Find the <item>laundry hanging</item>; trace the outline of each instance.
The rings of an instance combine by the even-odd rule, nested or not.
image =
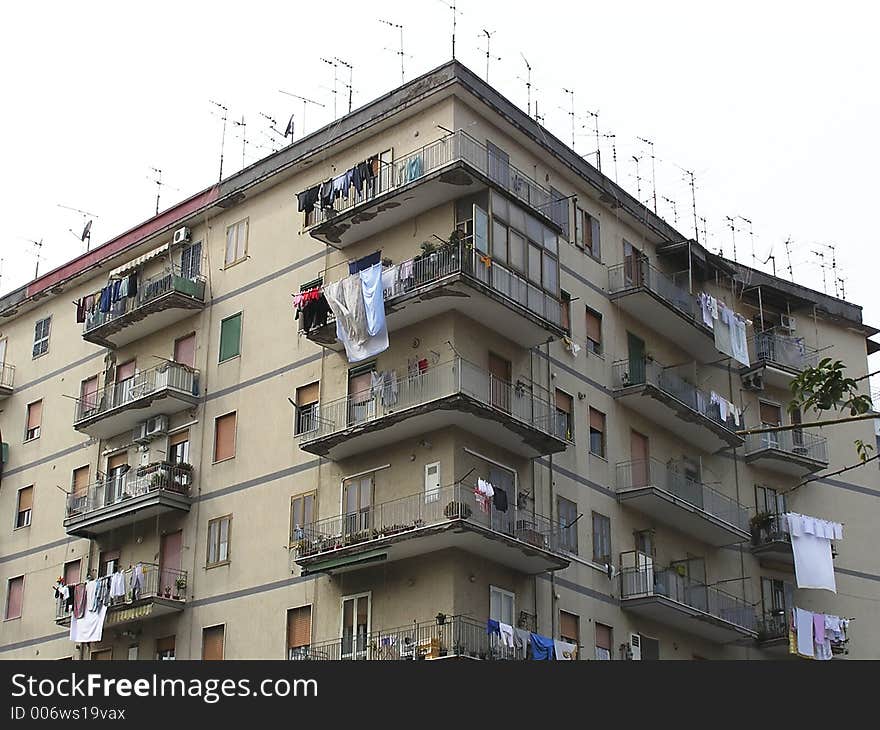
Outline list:
[[[795,513],[788,513],[784,515],[791,538],[795,567],[795,573],[798,588],[826,589],[836,593],[836,585],[831,548],[831,539],[843,539],[843,529],[840,523],[831,522]]]

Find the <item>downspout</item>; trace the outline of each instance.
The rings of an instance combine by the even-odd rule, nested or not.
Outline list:
[[[550,571],[551,600],[551,637],[556,637],[556,614],[557,616],[556,596],[555,571]],[[547,514],[549,516],[552,526],[554,500],[553,477],[553,454],[549,454],[549,481],[548,485],[549,507]],[[548,398],[552,398],[551,379],[550,339],[545,344],[545,350],[547,366],[547,384]],[[550,413],[552,416],[554,406],[552,400],[548,403]]]
[[[536,474],[536,459],[531,459],[532,497],[532,522],[536,525],[536,497],[537,493]],[[535,630],[538,631],[538,577],[536,573],[533,579],[533,598],[535,622]],[[530,383],[534,383],[534,349],[529,349]]]
[[[737,545],[740,561],[741,578],[740,582],[743,602],[749,604],[746,595],[745,566],[743,545],[741,543]],[[743,504],[740,497],[740,480],[738,468],[739,456],[737,447],[733,447],[733,464],[734,470],[736,500],[739,505]],[[733,394],[733,377],[729,359],[728,359],[727,365],[729,393]],[[745,648],[747,659],[750,654],[750,650],[747,644]],[[742,413],[742,393],[740,390],[740,408]]]

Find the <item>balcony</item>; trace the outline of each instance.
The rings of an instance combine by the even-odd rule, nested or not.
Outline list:
[[[762,560],[793,565],[793,557],[791,539],[785,516],[780,514],[757,515],[752,522],[751,531],[751,552]]]
[[[748,434],[745,443],[745,459],[747,463],[753,463],[757,466],[787,475],[801,477],[828,467],[827,442],[825,438],[812,435],[801,430],[790,430],[771,433]]]
[[[505,382],[466,360],[457,358],[431,367],[421,374],[399,378],[392,387],[373,393],[365,391],[322,405],[294,424],[301,450],[336,460],[394,445],[407,438],[449,426],[455,426],[486,439],[509,451],[529,458],[564,451],[569,442],[555,432],[555,412],[548,395],[535,384],[521,381],[513,384]]]
[[[757,621],[757,644],[759,648],[771,654],[776,658],[782,658],[790,656],[789,651],[789,611],[781,609],[764,613]]]
[[[652,459],[648,461],[631,461],[617,464],[616,471],[617,496],[620,503],[631,507],[685,534],[693,536],[705,543],[716,546],[721,546],[749,540],[749,521],[747,509],[735,500],[699,482],[690,479],[659,461]]]
[[[493,158],[491,167],[487,148],[465,132],[458,131],[422,147],[383,167],[373,182],[367,182],[361,194],[351,188],[347,195],[336,199],[332,208],[315,208],[314,219],[307,229],[312,236],[325,243],[341,249],[455,199],[472,194],[489,186],[499,190],[514,201],[527,205],[531,212],[558,231],[559,227],[549,216],[553,198],[550,191],[513,166]]]
[[[744,440],[736,433],[737,428],[730,413],[725,421],[721,416],[720,405],[711,403],[711,397],[682,378],[670,368],[665,367],[655,360],[627,360],[614,363],[613,368],[614,397],[624,404],[689,442],[708,452],[713,452],[727,446],[741,446]]]
[[[123,381],[106,385],[97,391],[77,400],[74,428],[95,438],[105,439],[131,429],[139,422],[160,414],[170,415],[192,407],[199,402],[199,372],[182,364],[166,362],[158,367],[143,371]]]
[[[68,535],[91,538],[129,524],[165,513],[175,511],[182,513],[188,512],[191,504],[190,491],[192,479],[191,467],[165,463],[155,463],[132,469],[118,477],[109,476],[92,484],[82,493],[73,493],[68,496],[64,523],[64,527]]]
[[[185,606],[188,576],[186,571],[165,568],[153,563],[141,563],[143,571],[143,585],[135,594],[132,590],[133,567],[123,571],[125,577],[126,595],[117,599],[108,607],[104,625],[105,629],[124,625],[181,612]],[[56,624],[70,626],[71,613],[63,601],[56,599]]]
[[[620,577],[620,598],[621,608],[648,619],[718,643],[728,643],[746,638],[754,640],[757,636],[757,622],[754,610],[747,602],[719,589],[693,581],[672,568],[660,568],[649,565],[636,568],[623,568]]]
[[[107,313],[96,311],[92,317],[87,316],[83,328],[83,340],[109,348],[117,348],[164,328],[201,310],[205,305],[205,278],[199,274],[190,274],[184,277],[176,267],[173,272],[165,272],[139,282],[137,296],[129,298],[124,298],[115,303]]]
[[[398,280],[385,293],[386,323],[390,333],[453,309],[494,330],[527,349],[567,333],[562,324],[561,304],[558,300],[510,269],[494,261],[488,266],[472,247],[458,244],[442,247],[437,251],[412,260],[413,277],[404,281]],[[302,333],[315,343],[339,351],[343,346],[337,341],[335,323],[331,315],[327,325]]]
[[[804,344],[803,338],[785,336],[771,332],[757,334],[750,342],[750,355],[751,367],[741,369],[741,376],[745,385],[757,388],[771,387],[788,390],[791,382],[805,367],[815,367],[818,357],[817,352]]]
[[[453,547],[527,574],[536,574],[568,567],[569,561],[561,551],[563,534],[560,524],[510,504],[506,512],[497,511],[491,504],[485,509],[479,504],[472,485],[457,484],[366,507],[357,512],[321,520],[293,529],[293,558],[304,574],[321,572],[336,573],[361,569]]]
[[[4,399],[12,395],[14,382],[15,368],[13,365],[2,363],[0,363],[0,400]]]
[[[624,311],[688,353],[698,362],[711,362],[718,359],[720,353],[716,350],[713,330],[703,323],[697,299],[685,289],[677,285],[672,279],[649,263],[647,259],[634,259],[621,264],[609,267],[609,297]]]
[[[524,651],[503,646],[499,642],[497,635],[487,635],[486,621],[478,621],[467,616],[450,616],[444,618],[441,625],[437,619],[414,623],[400,628],[347,635],[342,637],[288,650],[288,658],[292,660],[367,660],[371,661],[400,660],[473,659],[478,660],[525,660],[527,655]]]

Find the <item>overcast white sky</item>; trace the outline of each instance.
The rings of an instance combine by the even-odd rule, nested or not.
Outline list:
[[[546,126],[566,142],[571,142],[570,97],[562,88],[574,90],[578,153],[595,150],[590,111],[599,111],[600,132],[616,134],[619,182],[636,193],[634,156],[647,153],[638,136],[655,141],[659,212],[674,224],[671,199],[677,203],[680,230],[693,234],[690,194],[678,165],[696,171],[698,215],[707,219],[709,247],[733,254],[725,216],[741,216],[753,221],[756,257],[775,255],[778,274],[788,276],[784,240],[791,235],[794,279],[822,290],[823,272],[813,251],[834,243],[847,299],[864,306],[865,321],[880,326],[880,298],[872,262],[877,260],[880,235],[871,223],[880,159],[880,52],[876,37],[880,11],[867,3],[739,2],[725,10],[707,2],[544,2],[528,5],[496,0],[459,0],[457,57],[482,76],[486,71],[484,28],[492,32],[490,82],[516,103],[526,107],[523,52],[533,67],[533,92]],[[47,271],[81,252],[79,214],[57,207],[62,204],[97,214],[92,239],[95,246],[155,213],[154,167],[163,170],[162,208],[217,181],[221,124],[209,99],[227,105],[231,119],[246,119],[248,164],[267,153],[263,111],[283,126],[293,112],[299,137],[303,131],[302,103],[277,92],[281,88],[325,104],[307,110],[305,132],[332,120],[333,68],[319,59],[338,57],[354,65],[354,105],[362,104],[400,84],[399,32],[379,22],[380,17],[403,25],[407,80],[451,58],[451,11],[444,0],[312,3],[272,2],[154,2],[139,5],[115,2],[10,3],[4,10],[6,32],[0,51],[2,102],[0,137],[2,219],[0,292],[11,290],[34,276],[34,246],[25,239],[44,240],[40,271]],[[241,128],[228,124],[224,176],[242,167]],[[736,220],[738,260],[753,263],[747,223]],[[347,110],[347,69],[339,67],[338,112]],[[642,199],[650,201],[650,158],[640,163]],[[603,171],[614,176],[610,140],[603,140]],[[835,293],[832,272],[827,270],[827,291]]]

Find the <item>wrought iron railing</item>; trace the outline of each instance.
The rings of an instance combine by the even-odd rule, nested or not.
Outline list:
[[[749,516],[747,508],[732,498],[698,481],[689,478],[680,472],[655,459],[618,462],[616,469],[616,484],[618,492],[650,486],[666,492],[716,518],[747,532],[749,528]]]
[[[15,368],[12,364],[0,363],[0,387],[12,389],[13,388]]]
[[[757,642],[765,642],[783,639],[787,639],[789,634],[789,627],[788,610],[781,609],[776,611],[766,612],[757,619]]]
[[[614,294],[640,289],[647,289],[669,304],[677,309],[700,325],[702,325],[699,306],[696,298],[685,289],[675,283],[669,276],[652,265],[646,258],[633,257],[623,263],[609,267],[609,293]]]
[[[341,213],[406,185],[427,175],[459,161],[466,163],[516,198],[552,220],[550,206],[554,201],[551,192],[514,166],[493,159],[493,166],[489,164],[489,153],[486,147],[468,134],[460,130],[432,142],[392,162],[383,162],[378,175],[365,183],[361,191],[352,188],[335,200],[330,208],[316,207],[308,225],[316,225],[324,223]]]
[[[722,407],[719,401],[713,402],[712,397],[678,375],[673,369],[664,366],[656,360],[644,358],[635,358],[616,362],[613,366],[613,381],[615,390],[640,385],[651,385],[673,397],[696,413],[731,431],[738,430],[733,414],[729,409],[726,418],[722,418]]]
[[[91,393],[85,394],[77,400],[76,413],[74,423],[98,416],[148,397],[157,392],[166,389],[197,396],[199,392],[199,371],[179,363],[167,362],[155,368],[142,371],[127,379],[109,384]]]
[[[164,598],[185,602],[188,579],[187,571],[164,567],[154,563],[140,563],[140,580],[135,582],[134,577],[138,569],[137,564],[123,571],[125,595],[113,599],[110,608],[121,606],[146,599],[155,598]],[[71,615],[71,604],[58,597],[56,601],[56,620],[67,618]],[[72,593],[76,586],[67,586]],[[86,610],[91,610],[87,605]]]
[[[74,492],[68,495],[66,509],[66,518],[83,517],[94,511],[117,504],[124,505],[129,499],[160,491],[164,491],[184,495],[189,494],[192,478],[192,469],[175,464],[163,463],[155,463],[133,468],[122,474],[109,474],[102,479],[93,483],[81,492]]]
[[[354,511],[302,525],[295,525],[291,539],[298,559],[318,556],[360,544],[458,520],[473,524],[490,531],[535,547],[555,552],[561,552],[564,538],[564,526],[546,517],[516,507],[513,503],[516,494],[508,494],[507,511],[501,511],[495,507],[492,499],[482,500],[475,491],[474,485],[459,483],[454,485],[436,488],[386,502],[370,505]]]
[[[803,338],[786,336],[771,332],[764,332],[756,335],[753,340],[755,360],[779,364],[795,370],[802,370],[807,367],[815,366],[818,358],[817,351],[805,345]]]
[[[465,395],[496,412],[499,416],[516,420],[547,435],[555,435],[555,408],[551,406],[549,395],[536,384],[524,382],[509,383],[461,357],[430,367],[423,372],[397,378],[377,386],[319,406],[314,417],[294,426],[312,425],[311,430],[299,432],[300,445],[304,445],[345,431],[349,428],[366,425],[397,413],[455,395]]]
[[[762,520],[757,520],[751,525],[752,544],[757,547],[776,542],[790,542],[791,538],[787,520],[784,514],[766,514]]]
[[[206,278],[200,273],[201,267],[196,267],[199,271],[182,271],[179,266],[174,266],[171,271],[165,271],[138,282],[138,291],[134,297],[124,297],[111,304],[107,313],[96,309],[91,315],[87,315],[82,330],[87,333],[140,308],[168,293],[175,292],[189,296],[202,302],[204,298]]]
[[[823,463],[828,463],[827,448],[827,440],[823,437],[819,437],[799,429],[767,433],[748,434],[746,438],[745,448],[746,456],[765,450],[779,451],[795,456],[805,457]]]

